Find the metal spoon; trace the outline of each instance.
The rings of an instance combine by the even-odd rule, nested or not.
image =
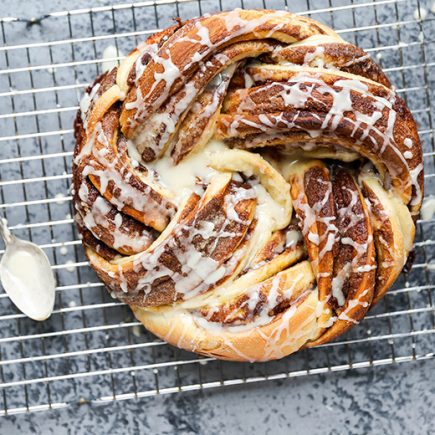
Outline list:
[[[5,219],[0,219],[0,234],[4,241],[6,246],[5,251],[0,263],[0,276],[1,282],[7,294],[20,311],[32,319],[41,321],[46,319],[52,314],[55,297],[55,279],[48,258],[41,248],[33,243],[21,240],[14,236],[9,230]]]

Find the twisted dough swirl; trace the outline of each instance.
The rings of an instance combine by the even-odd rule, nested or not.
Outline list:
[[[196,352],[230,360],[266,360],[280,358],[303,347],[328,342],[357,323],[391,286],[405,264],[415,233],[414,219],[421,206],[423,183],[422,153],[416,125],[406,104],[395,92],[381,69],[360,49],[342,40],[334,31],[316,22],[287,12],[234,10],[178,23],[141,44],[118,67],[99,77],[83,98],[75,127],[77,143],[74,159],[74,199],[77,221],[90,263],[114,296],[130,305],[138,319],[151,331],[171,344]]]

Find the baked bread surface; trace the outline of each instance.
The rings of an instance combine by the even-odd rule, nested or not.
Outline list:
[[[238,9],[177,23],[140,44],[116,68],[99,76],[84,94],[75,123],[76,144],[73,171],[75,218],[90,264],[115,298],[127,303],[146,328],[170,344],[205,355],[236,361],[262,361],[280,358],[303,348],[329,342],[359,322],[389,289],[405,265],[414,240],[415,222],[423,197],[423,159],[416,124],[406,104],[395,91],[381,68],[362,50],[342,40],[331,28],[307,18],[280,11]]]

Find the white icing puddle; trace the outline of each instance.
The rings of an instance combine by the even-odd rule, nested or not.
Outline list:
[[[212,156],[227,149],[223,142],[215,140],[211,140],[201,152],[192,154],[188,156],[178,164],[174,165],[170,156],[165,156],[154,162],[145,164],[147,167],[153,169],[159,174],[161,183],[172,192],[176,197],[180,201],[190,193],[196,191],[201,192],[197,183],[199,179],[206,183],[217,172],[208,166]],[[141,159],[134,147],[135,146],[129,146],[129,154],[132,159]]]
[[[113,45],[109,45],[104,49],[103,54],[103,59],[102,68],[103,72],[109,71],[113,69],[114,67],[118,66],[118,61],[114,59],[120,57],[124,57],[123,53],[119,50]]]
[[[55,281],[48,258],[42,250],[36,245],[32,243],[18,239],[10,233],[6,226],[7,222],[3,219],[0,224],[1,233],[6,245],[6,249],[0,264],[0,277],[4,288],[11,300],[19,310],[32,319],[41,321],[46,319],[52,314],[55,297]]]
[[[421,219],[425,221],[429,221],[433,219],[435,214],[435,196],[429,196],[424,199],[421,210]]]
[[[415,20],[424,20],[427,18],[428,12],[425,8],[419,7],[418,8],[414,10],[413,16]]]

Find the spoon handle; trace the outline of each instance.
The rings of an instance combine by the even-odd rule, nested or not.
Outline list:
[[[6,245],[7,245],[14,242],[15,238],[15,237],[10,231],[7,226],[7,220],[3,218],[0,218],[0,234],[4,241]]]

